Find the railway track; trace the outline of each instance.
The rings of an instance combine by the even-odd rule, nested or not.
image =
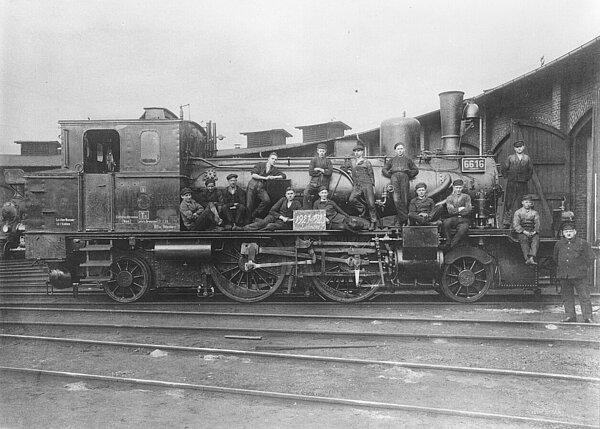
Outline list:
[[[43,376],[69,378],[91,382],[127,383],[136,386],[154,386],[271,399],[299,401],[322,404],[450,416],[466,418],[475,425],[481,425],[483,421],[497,421],[514,424],[575,427],[593,427],[597,413],[588,413],[584,419],[573,420],[567,409],[551,411],[547,414],[527,414],[522,405],[502,406],[497,409],[483,406],[475,398],[477,391],[468,386],[481,382],[490,383],[500,392],[507,388],[518,391],[518,402],[525,403],[540,394],[539,389],[565,389],[574,384],[586,393],[597,394],[599,378],[489,368],[428,365],[406,362],[305,355],[140,343],[10,335],[2,335],[3,347],[21,349],[19,366],[7,359],[1,359],[0,370],[5,374],[25,374],[38,380]],[[138,361],[148,359],[150,350],[160,350],[172,370],[168,371],[171,378],[157,377],[165,372],[165,362],[148,372]],[[426,398],[418,391],[447,379],[452,380],[453,395],[460,396],[462,406],[448,399],[443,392],[433,393],[428,388]],[[45,343],[53,343],[51,354],[46,350],[43,368],[37,367],[31,353]],[[286,389],[272,389],[270,375],[286,371]],[[99,365],[106,355],[111,355],[111,362],[132,362],[126,371],[118,365],[108,367]],[[74,353],[84,356],[85,362],[75,363],[73,359],[48,359],[48,355],[68,356]],[[196,372],[191,373],[179,370],[189,367],[190,361],[198,360],[197,355],[207,363],[204,368],[193,365]],[[379,380],[375,384],[368,382],[357,392],[352,382],[353,376],[365,380]],[[406,381],[399,386],[396,379],[417,378],[420,389],[410,389]],[[338,396],[327,395],[333,382]],[[228,376],[227,371],[235,373],[235,380]],[[187,382],[178,381],[184,373]],[[308,380],[310,374],[316,374],[315,380]],[[234,381],[244,374],[242,383]],[[474,409],[464,404],[478,404]],[[267,378],[257,376],[266,371]],[[340,376],[349,381],[339,383]],[[212,362],[218,362],[217,367],[211,367]],[[114,377],[115,372],[122,374]]]

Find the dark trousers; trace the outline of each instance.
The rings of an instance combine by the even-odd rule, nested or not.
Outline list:
[[[246,199],[248,212],[251,219],[263,217],[270,207],[270,198],[262,183],[260,183],[252,179],[249,183],[247,190],[247,197]],[[261,202],[256,206],[258,199]]]
[[[408,213],[408,217],[412,225],[423,226],[429,225],[433,222],[438,221],[444,209],[444,205],[440,205],[434,207],[432,211],[427,218],[421,216],[415,213]]]
[[[208,209],[206,209],[200,213],[197,218],[193,220],[193,224],[187,228],[188,230],[201,231],[207,230],[211,227],[216,225],[214,214]]]
[[[518,238],[525,261],[531,256],[536,257],[539,246],[540,239],[538,234],[536,234],[531,237],[529,237],[522,233],[518,233]]]
[[[318,191],[320,186],[309,183],[304,191],[303,198],[303,210],[312,210],[314,201],[315,201],[315,197],[318,197]]]
[[[293,222],[285,222],[280,219],[278,219],[274,221],[267,224],[263,229],[267,231],[282,230],[291,230],[293,226]]]
[[[243,227],[244,230],[255,231],[256,231],[260,230],[264,228],[269,224],[278,220],[274,217],[276,216],[269,215],[262,219],[258,218],[253,222]]]
[[[513,216],[515,210],[521,207],[522,199],[524,195],[528,193],[528,182],[508,181],[506,187],[503,221],[504,224],[512,224]]]
[[[243,226],[247,221],[247,210],[246,206],[242,204],[238,204],[238,205],[235,209],[224,206],[222,208],[221,214],[226,223],[227,224],[232,225]]]
[[[377,222],[377,216],[375,202],[374,190],[372,185],[355,184],[349,198],[348,204],[358,212],[360,216],[366,216],[367,207],[368,209],[369,215],[371,222]]]
[[[592,318],[592,308],[590,292],[587,282],[587,278],[574,278],[570,279],[559,279],[561,286],[561,294],[566,316],[576,318],[575,301],[574,290],[577,290],[584,320]]]
[[[453,216],[444,220],[442,224],[442,230],[444,235],[446,239],[446,244],[451,248],[455,247],[468,235],[469,219],[457,216]],[[452,236],[452,229],[456,227],[456,232],[453,238]]]
[[[408,208],[409,182],[409,178],[407,174],[402,172],[397,172],[391,175],[391,183],[393,186],[393,199],[397,214],[398,220],[401,224],[407,222],[408,218]]]

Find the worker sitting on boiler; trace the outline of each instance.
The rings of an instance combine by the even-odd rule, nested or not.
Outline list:
[[[415,188],[417,196],[410,201],[409,208],[408,217],[411,224],[420,226],[429,225],[440,225],[442,222],[438,220],[443,210],[443,206],[441,205],[436,206],[433,200],[426,196],[427,190],[427,185],[422,182],[417,184]]]
[[[214,215],[210,210],[206,209],[192,198],[192,192],[190,188],[184,188],[181,192],[182,201],[180,205],[180,213],[183,224],[186,230],[203,231],[208,229],[216,225]]]
[[[447,211],[450,217],[443,220],[442,229],[446,242],[442,249],[447,250],[454,248],[468,236],[469,223],[470,223],[469,217],[472,210],[471,199],[469,195],[462,192],[464,184],[463,180],[458,179],[453,182],[453,193],[446,198],[446,205]],[[456,233],[452,237],[452,229],[456,227]]]
[[[538,265],[535,260],[540,242],[539,234],[540,228],[540,217],[537,211],[533,209],[533,195],[525,195],[522,199],[522,207],[515,211],[513,218],[513,230],[517,233],[525,262],[528,265]]]

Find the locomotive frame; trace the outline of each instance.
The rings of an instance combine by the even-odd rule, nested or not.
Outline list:
[[[308,293],[311,287],[324,298],[349,303],[365,300],[380,292],[407,289],[434,289],[458,302],[476,302],[491,288],[501,287],[538,289],[551,282],[551,251],[555,238],[542,238],[539,254],[541,264],[534,267],[523,265],[518,241],[506,230],[496,228],[496,204],[498,196],[496,162],[491,156],[476,157],[472,169],[466,172],[461,169],[461,160],[475,158],[454,154],[419,154],[423,177],[429,177],[436,198],[444,197],[453,178],[463,178],[473,199],[475,211],[468,244],[445,253],[439,249],[440,239],[437,227],[395,227],[374,231],[276,231],[272,232],[204,231],[181,231],[179,209],[179,189],[195,185],[208,175],[223,178],[230,172],[239,173],[242,186],[248,183],[251,165],[260,159],[215,158],[215,144],[210,132],[194,122],[180,119],[166,109],[147,108],[142,118],[130,120],[61,121],[64,169],[33,173],[26,176],[28,197],[27,230],[25,234],[26,257],[45,261],[50,267],[49,285],[58,288],[92,285],[102,287],[111,298],[120,302],[133,302],[143,297],[149,290],[181,287],[198,289],[198,295],[207,295],[215,286],[227,297],[242,302],[260,302],[282,289],[284,293]],[[304,189],[309,158],[287,158],[281,168],[292,176],[269,191],[274,202],[288,185],[300,190]],[[344,204],[353,179],[336,167],[333,196]],[[380,174],[375,174],[382,215],[392,210],[389,185]],[[380,169],[387,154],[369,158]]]

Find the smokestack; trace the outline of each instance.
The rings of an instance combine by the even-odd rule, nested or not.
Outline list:
[[[439,94],[440,100],[441,133],[442,145],[442,154],[457,154],[459,150],[460,128],[464,92],[460,91],[447,91]]]

